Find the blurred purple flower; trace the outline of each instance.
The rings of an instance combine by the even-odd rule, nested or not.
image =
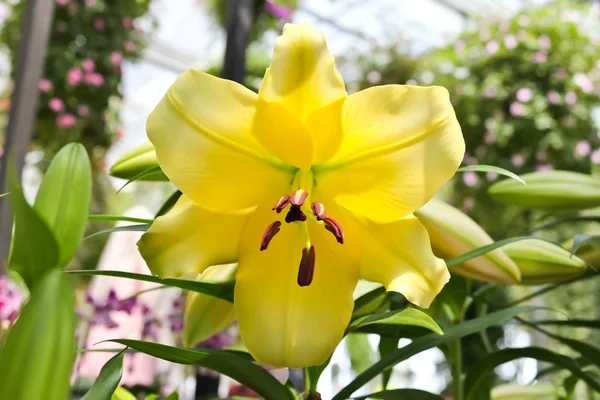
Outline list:
[[[577,155],[584,157],[590,155],[591,151],[591,145],[589,141],[585,140],[581,140],[576,144],[575,151]]]
[[[95,20],[94,18],[93,24],[94,28],[98,31],[103,31],[105,28],[105,23],[104,19],[100,18],[96,18]]]
[[[591,155],[591,161],[596,164],[600,164],[600,150],[595,150]]]
[[[80,105],[77,110],[79,115],[82,117],[85,117],[89,115],[89,107],[86,105]]]
[[[484,141],[489,144],[495,143],[497,139],[496,136],[496,134],[492,132],[486,132],[484,136]]]
[[[49,101],[48,105],[51,110],[58,113],[64,110],[64,104],[62,100],[56,97],[52,97]]]
[[[119,66],[121,63],[123,59],[123,57],[122,53],[115,51],[111,53],[109,57],[110,58],[110,62],[115,66]]]
[[[561,68],[556,71],[556,75],[559,79],[563,80],[567,78],[568,75],[567,72],[564,68]]]
[[[516,95],[517,100],[518,100],[523,103],[528,102],[533,98],[533,91],[529,88],[525,88],[525,87],[517,90]]]
[[[514,154],[511,158],[511,163],[516,167],[521,167],[523,166],[525,162],[525,158],[520,154]]]
[[[555,170],[553,169],[555,168],[551,165],[547,164],[543,165],[539,165],[535,167],[536,172],[547,172]]]
[[[92,60],[88,58],[87,58],[82,61],[82,65],[84,70],[89,73],[94,71],[95,69],[95,62]]]
[[[489,181],[495,181],[497,179],[498,175],[496,172],[490,171],[486,173],[486,176]]]
[[[23,300],[23,296],[19,288],[5,275],[0,276],[0,322],[7,321],[10,323],[14,322],[18,316],[21,306]]]
[[[538,42],[540,46],[540,48],[545,49],[547,49],[551,47],[551,42],[552,44],[550,37],[546,35],[541,35],[538,40]]]
[[[523,116],[525,113],[525,106],[522,104],[517,102],[513,102],[510,106],[509,110],[511,115],[516,116]]]
[[[57,117],[56,121],[56,125],[60,128],[69,128],[74,127],[77,121],[76,118],[73,114],[65,113],[67,114],[62,114]]]
[[[67,74],[67,80],[69,84],[73,86],[77,85],[82,81],[83,77],[83,72],[78,68],[74,67],[69,70]]]
[[[577,101],[577,94],[574,92],[570,91],[565,94],[565,99],[566,103],[570,105],[574,105]]]
[[[578,86],[579,86],[584,93],[589,93],[593,92],[594,88],[594,85],[590,78],[585,74],[581,73],[576,73],[573,78],[573,82]]]
[[[467,212],[473,209],[474,203],[474,199],[471,197],[466,197],[463,202],[462,212]]]
[[[498,42],[491,40],[493,41],[488,42],[485,47],[488,54],[495,54],[497,51],[498,53],[499,47]]]
[[[46,79],[40,79],[39,84],[38,82],[38,87],[41,92],[47,92],[51,90],[52,88],[52,84],[50,80]]]
[[[560,94],[556,91],[555,90],[551,90],[547,93],[547,97],[550,103],[555,104],[556,104],[560,103],[561,99],[561,98]]]
[[[206,348],[210,349],[221,350],[228,346],[232,345],[234,342],[233,338],[225,332],[221,333],[218,333],[210,337],[196,346],[198,348]]]
[[[124,17],[122,20],[122,24],[124,28],[129,29],[133,27],[133,19],[130,17]]]
[[[510,50],[511,50],[517,47],[518,46],[518,42],[515,36],[513,35],[507,35],[504,40],[505,47]]]
[[[539,64],[544,63],[547,61],[547,53],[543,51],[538,51],[534,53],[533,58],[534,62]]]
[[[104,83],[104,76],[98,73],[89,73],[85,75],[85,82],[90,85],[92,86],[96,86],[98,87],[103,85]]]
[[[86,5],[89,6],[93,6],[95,5],[97,1],[95,0],[86,0]]]
[[[476,185],[477,185],[479,179],[476,173],[472,171],[468,171],[463,173],[463,181],[467,187],[472,187]]]
[[[129,52],[134,52],[136,49],[135,43],[133,41],[129,40],[124,42],[124,49]]]
[[[487,98],[494,98],[497,96],[497,92],[495,88],[491,87],[486,87],[484,90],[484,97]]]
[[[292,8],[281,5],[276,4],[273,0],[265,0],[265,10],[269,13],[278,18],[285,20],[289,20],[292,14],[293,10]]]
[[[487,153],[487,151],[485,147],[483,146],[478,146],[475,150],[475,155],[479,158],[484,158]]]
[[[69,2],[69,0],[56,0],[56,3],[62,6],[67,5]]]
[[[546,152],[542,150],[538,150],[535,155],[537,160],[540,161],[546,161],[547,159],[547,154]]]

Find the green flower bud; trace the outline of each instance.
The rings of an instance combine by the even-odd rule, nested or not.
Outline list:
[[[463,212],[441,201],[433,199],[415,213],[421,222],[428,230],[434,253],[439,257],[446,259],[457,257],[476,248],[493,243],[493,239],[474,221]],[[467,277],[493,283],[514,284],[520,282],[520,272],[515,263],[500,249],[496,249],[481,256],[474,258],[463,263],[452,267],[451,271]]]
[[[235,316],[233,303],[201,293],[195,292],[189,292],[186,299],[184,317],[183,340],[185,346],[192,347],[228,327],[233,321]],[[222,282],[234,279],[237,264],[227,264],[209,267],[195,279],[201,281]]]
[[[521,272],[521,284],[526,285],[535,285],[561,281],[585,273],[586,262],[576,256],[572,256],[569,251],[555,244],[539,239],[526,239],[524,240],[510,243],[503,247],[505,252],[518,266]]]
[[[530,208],[549,209],[583,209],[600,206],[600,179],[585,174],[567,171],[551,171],[547,172],[525,174],[520,177],[528,184],[526,185],[511,179],[504,180],[491,186],[488,191],[489,195],[496,201]]]
[[[556,400],[558,397],[558,392],[556,388],[553,384],[546,382],[540,382],[535,384],[527,386],[515,384],[506,384],[500,385],[492,389],[491,394],[491,400],[529,400],[533,399],[538,400]]]
[[[115,177],[129,180],[139,175],[144,172],[154,168],[155,170],[139,178],[139,180],[152,181],[164,181],[168,179],[159,167],[154,147],[150,141],[147,141],[130,150],[121,157],[110,169],[110,175]]]

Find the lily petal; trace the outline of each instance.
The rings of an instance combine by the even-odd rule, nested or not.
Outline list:
[[[412,215],[394,222],[383,224],[377,223],[364,219],[358,222],[359,232],[354,234],[360,237],[362,245],[361,278],[383,284],[387,290],[401,293],[412,303],[422,307],[427,308],[451,277],[444,261],[433,254],[427,231],[417,218]],[[352,235],[348,232],[347,237]]]
[[[453,176],[464,156],[465,144],[446,89],[439,87],[422,87],[390,85],[367,89],[347,97],[342,110],[342,124],[343,138],[338,151],[328,163],[313,168],[320,190],[326,191],[347,209],[381,223],[394,221],[412,213],[428,201],[444,182]]]
[[[265,251],[258,251],[263,229],[273,220],[273,211],[266,205],[260,207],[251,217],[242,238],[234,298],[235,312],[238,319],[241,336],[249,352],[260,362],[275,366],[284,366],[297,368],[319,365],[327,359],[341,340],[351,316],[353,305],[352,294],[358,280],[358,267],[353,249],[337,243],[334,237],[322,225],[309,219],[309,236],[316,253],[316,262],[312,284],[300,288],[297,281],[302,250],[306,245],[306,236],[303,230],[305,223],[284,224]]]
[[[223,211],[240,210],[260,204],[269,189],[280,187],[284,189],[291,179],[290,172],[277,160],[270,156],[266,150],[250,133],[258,99],[256,94],[236,83],[193,70],[189,70],[181,74],[149,117],[146,125],[148,136],[155,147],[159,164],[166,175],[182,192],[205,209],[216,212]]]
[[[240,237],[248,218],[248,211],[228,214],[210,212],[200,207],[183,194],[171,211],[155,220],[151,227],[142,237],[138,243],[139,250],[153,274],[157,275],[162,278],[188,276],[193,278],[210,266],[235,262],[238,255],[238,246]]]
[[[303,24],[286,24],[283,29],[283,35],[277,38],[271,66],[267,70],[259,91],[259,96],[269,102],[277,102],[282,104],[295,115],[300,121],[305,122],[310,114],[315,110],[346,96],[345,86],[343,80],[335,67],[334,60],[327,47],[323,33],[318,31],[309,23]]]

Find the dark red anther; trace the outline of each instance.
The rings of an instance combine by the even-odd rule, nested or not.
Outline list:
[[[260,251],[264,251],[268,246],[270,242],[273,238],[280,230],[280,228],[282,224],[280,221],[276,221],[274,222],[268,226],[262,237],[261,242]]]
[[[293,192],[290,199],[290,203],[295,206],[299,207],[303,205],[308,195],[309,194],[305,191],[301,189],[300,189]]]
[[[306,221],[307,217],[305,213],[303,212],[299,206],[293,205],[292,205],[285,218],[285,221],[288,223],[294,222],[301,221],[301,222]]]
[[[323,204],[319,202],[313,202],[311,206],[312,212],[319,222],[320,221],[326,218],[326,212],[325,208]]]
[[[290,200],[290,196],[286,195],[282,197],[272,209],[278,213],[279,213],[289,204]]]
[[[344,234],[341,226],[338,222],[331,218],[326,218],[322,219],[325,224],[325,228],[329,231],[334,234],[338,243],[343,244],[344,240]]]
[[[315,264],[315,250],[314,246],[310,246],[310,249],[304,248],[302,251],[302,256],[299,267],[297,282],[300,287],[309,286],[312,282],[314,274]]]

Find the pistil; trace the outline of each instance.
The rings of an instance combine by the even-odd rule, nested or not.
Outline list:
[[[312,282],[314,276],[315,262],[316,255],[315,254],[315,248],[311,245],[309,249],[303,247],[301,260],[299,266],[297,282],[300,287],[309,286]]]

